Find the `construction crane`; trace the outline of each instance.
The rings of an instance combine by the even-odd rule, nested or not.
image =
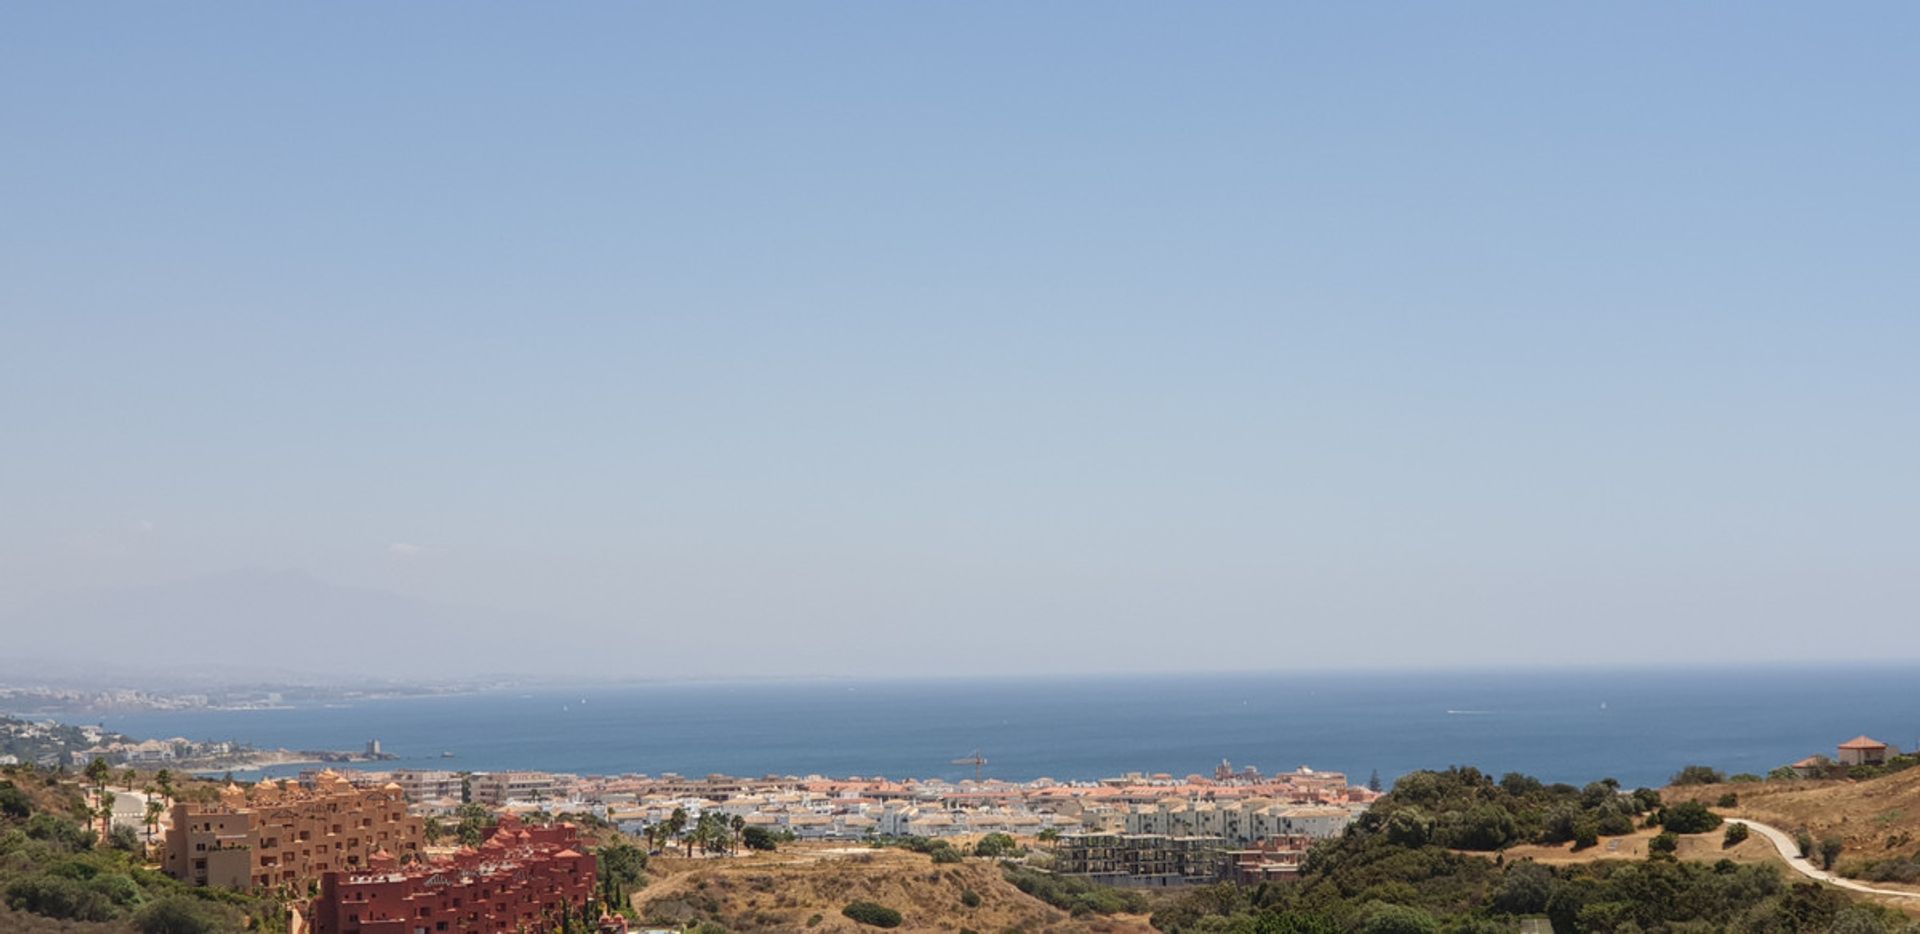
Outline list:
[[[959,765],[973,765],[976,783],[981,779],[981,770],[988,763],[988,759],[982,755],[978,749],[967,756],[950,760],[950,764]]]

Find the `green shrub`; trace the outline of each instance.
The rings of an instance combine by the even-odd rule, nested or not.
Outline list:
[[[1724,773],[1710,767],[1702,765],[1690,765],[1683,768],[1671,778],[1670,784],[1677,786],[1701,784],[1718,784],[1726,781]]]
[[[771,851],[777,849],[778,839],[774,833],[763,827],[757,826],[748,826],[742,830],[741,839],[747,848],[759,851]]]
[[[903,920],[902,915],[896,910],[868,901],[856,901],[845,906],[842,911],[843,915],[858,923],[881,928],[894,928],[900,926]]]
[[[1440,928],[1438,922],[1430,915],[1420,909],[1398,905],[1380,904],[1369,911],[1360,930],[1361,934],[1438,934]]]
[[[1831,870],[1844,848],[1844,844],[1840,839],[1830,837],[1821,841],[1818,848],[1818,855],[1823,868]]]
[[[1683,802],[1667,809],[1662,816],[1662,825],[1670,832],[1681,834],[1690,834],[1707,832],[1720,826],[1723,819],[1699,802]]]
[[[1598,844],[1598,828],[1596,824],[1583,822],[1575,830],[1573,847],[1576,851],[1586,849]]]
[[[1716,802],[1716,807],[1725,808],[1732,808],[1737,807],[1739,802],[1738,794],[1731,792],[1720,795]]]
[[[1648,846],[1650,855],[1671,855],[1677,852],[1678,844],[1678,835],[1671,831],[1664,831],[1650,840]]]
[[[1747,825],[1742,823],[1729,823],[1726,827],[1723,838],[1723,848],[1730,848],[1735,846],[1747,839],[1749,835],[1749,829]]]
[[[31,802],[27,795],[11,781],[0,781],[0,816],[23,821],[32,814]]]
[[[134,918],[134,927],[143,934],[214,934],[238,929],[240,920],[232,910],[203,900],[183,895],[171,895],[155,901],[139,911]]]
[[[960,900],[963,905],[968,908],[978,908],[982,903],[982,898],[978,893],[971,889],[964,889],[960,896]]]
[[[111,898],[76,880],[46,873],[18,877],[6,887],[6,903],[10,908],[57,919],[83,921],[105,921],[113,919],[117,913]]]
[[[93,832],[72,821],[44,812],[32,814],[23,827],[30,838],[43,840],[69,850],[79,850],[91,848],[95,836]]]
[[[1003,833],[989,833],[977,842],[974,848],[975,855],[987,858],[996,858],[1015,855],[1019,852],[1018,842],[1011,835]]]

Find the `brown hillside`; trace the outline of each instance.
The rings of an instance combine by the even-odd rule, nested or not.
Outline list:
[[[1920,769],[1911,769],[1871,780],[1779,781],[1669,787],[1661,793],[1667,802],[1698,801],[1713,806],[1725,793],[1738,795],[1738,806],[1715,809],[1721,813],[1754,819],[1791,833],[1805,828],[1817,838],[1839,837],[1852,855],[1871,856],[1893,851],[1909,852],[1920,844]]]
[[[840,913],[847,904],[864,899],[897,910],[904,916],[900,932],[952,932],[968,929],[989,934],[1015,929],[1032,934],[1078,932],[1122,934],[1145,934],[1152,929],[1138,920],[1076,919],[1023,893],[1004,879],[997,865],[973,859],[959,864],[935,865],[929,857],[904,850],[798,846],[736,858],[688,861],[656,858],[648,869],[656,879],[633,897],[643,919],[666,922],[716,921],[734,932],[810,931],[816,934],[871,934],[875,929],[855,923]],[[980,896],[977,907],[967,907],[961,899],[968,890]],[[816,914],[821,918],[813,927],[807,923]]]

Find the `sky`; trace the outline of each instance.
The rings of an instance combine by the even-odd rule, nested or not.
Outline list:
[[[189,585],[217,604],[223,580],[282,574],[473,613],[440,668],[741,675],[893,675],[1911,659],[1920,588],[1920,262],[1920,9],[1910,5],[872,3],[802,4],[8,4],[0,16],[0,619],[20,631],[63,600]],[[80,619],[53,628],[81,654],[119,622]],[[175,637],[207,638],[185,609]]]

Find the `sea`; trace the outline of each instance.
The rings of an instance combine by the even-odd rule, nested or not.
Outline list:
[[[650,682],[383,699],[276,709],[148,712],[107,715],[102,725],[134,736],[240,741],[267,748],[360,749],[374,739],[398,759],[364,768],[527,769],[587,774],[805,775],[962,779],[977,773],[1001,779],[1091,780],[1128,773],[1210,774],[1223,760],[1269,773],[1304,767],[1345,772],[1356,785],[1377,773],[1386,784],[1408,771],[1470,765],[1497,776],[1513,770],[1576,785],[1609,776],[1628,786],[1659,786],[1684,765],[1705,764],[1731,773],[1762,773],[1864,733],[1908,750],[1920,743],[1920,693],[1913,690],[1915,667],[1680,670],[1554,670],[1446,672],[1341,672],[985,679]],[[235,775],[288,775],[313,766],[293,765]]]

